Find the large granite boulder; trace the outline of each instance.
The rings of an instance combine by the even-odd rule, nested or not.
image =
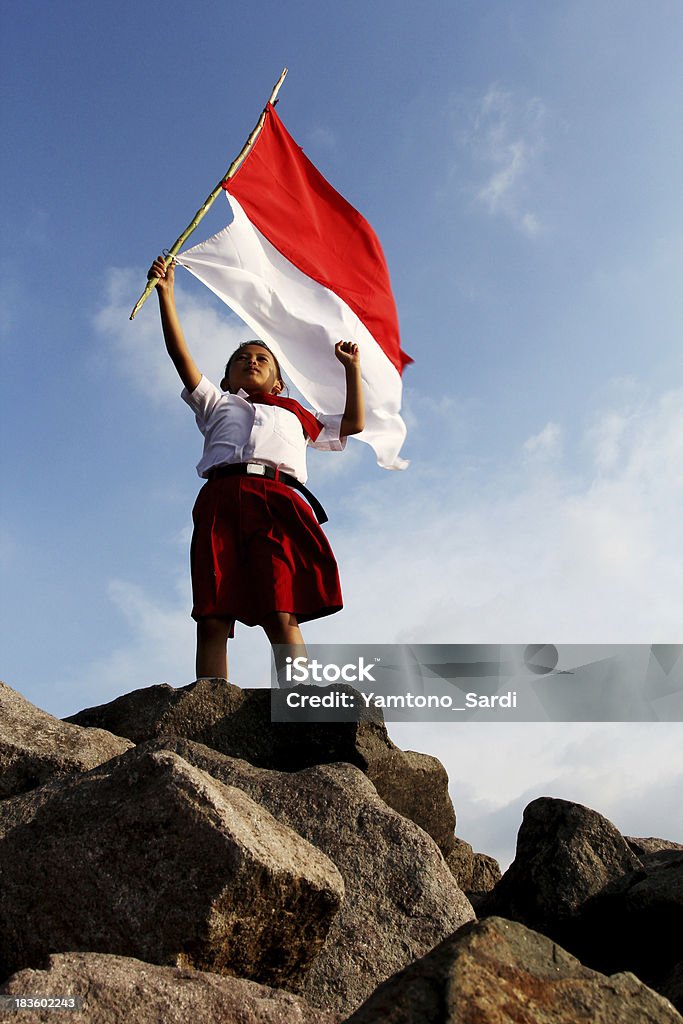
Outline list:
[[[437,946],[434,950],[381,985],[360,1008],[349,1017],[345,1024],[496,1024],[580,1024],[681,1024],[681,1017],[668,1001],[645,986],[632,974],[618,974],[610,978],[589,969],[549,939],[517,923],[491,917],[484,922],[468,924]]]
[[[380,982],[424,953],[474,915],[471,906],[461,892],[433,840],[419,827],[387,806],[361,771],[346,763],[317,766],[294,773],[267,771],[186,740],[165,738],[144,746],[148,749],[170,748],[179,756],[229,786],[238,787],[285,825],[296,831],[335,863],[345,882],[345,900],[304,983],[302,993],[312,1005],[348,1012],[361,1003]]]
[[[450,847],[455,827],[455,814],[448,790],[448,779],[442,764],[431,755],[401,751],[390,740],[379,710],[361,707],[358,721],[284,723],[271,721],[271,690],[267,688],[242,689],[218,679],[203,679],[178,689],[164,684],[141,689],[122,696],[109,703],[83,710],[64,720],[82,727],[107,729],[136,743],[166,735],[194,740],[227,755],[245,760],[259,767],[291,772],[316,765],[343,761],[355,765],[370,778],[385,802],[429,833],[445,854]]]
[[[515,859],[488,897],[477,906],[479,916],[497,915],[520,922],[565,944],[573,942],[573,927],[582,905],[610,882],[642,866],[638,858],[612,823],[592,809],[568,801],[543,797],[535,800],[526,807],[518,835]]]
[[[628,873],[606,886],[583,906],[577,922],[573,951],[585,962],[604,972],[631,970],[650,986],[667,995],[679,1010],[683,1011],[683,993],[681,983],[681,963],[683,955],[683,850],[663,846],[643,856],[643,868]]]
[[[83,772],[109,760],[133,746],[131,742],[102,729],[84,729],[64,722],[36,707],[5,683],[0,682],[0,799],[33,789],[52,777],[61,777],[76,771]]]
[[[68,993],[83,999],[83,1011],[25,1010],[16,1013],[16,1020],[22,1024],[54,1024],[55,1020],[83,1020],[96,1024],[184,1024],[218,1024],[232,1022],[243,1024],[339,1024],[340,1016],[311,1008],[301,997],[239,978],[227,977],[191,969],[152,965],[136,959],[98,953],[74,952],[51,955],[43,969],[25,969],[12,976],[0,989],[0,993],[17,996],[41,996]]]
[[[0,802],[0,817],[7,815],[10,823],[0,844],[0,979],[21,968],[39,965],[49,952],[83,950],[131,956],[154,963],[234,974],[277,987],[297,988],[318,953],[343,897],[343,881],[331,860],[248,797],[243,788],[230,788],[171,752],[133,749],[106,765],[38,791]]]

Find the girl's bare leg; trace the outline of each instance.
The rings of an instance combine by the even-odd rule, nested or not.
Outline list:
[[[227,657],[227,644],[229,635],[233,625],[232,620],[209,617],[197,620],[196,678],[228,678]]]
[[[269,615],[262,625],[270,642],[274,649],[275,664],[278,674],[284,669],[287,657],[296,658],[307,654],[302,634],[295,615],[287,612],[276,612]]]

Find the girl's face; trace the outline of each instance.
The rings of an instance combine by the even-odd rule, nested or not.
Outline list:
[[[241,389],[249,394],[264,393],[279,393],[284,387],[273,355],[265,348],[257,344],[249,344],[240,348],[231,359],[228,374],[220,384],[223,389],[235,393]]]

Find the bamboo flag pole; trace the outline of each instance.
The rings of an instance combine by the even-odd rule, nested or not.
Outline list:
[[[168,267],[187,239],[201,221],[216,198],[222,191],[224,185],[237,171],[253,146],[263,126],[266,115],[265,107],[256,125],[239,154],[231,164],[226,173],[204,202],[188,226],[176,240],[165,257],[164,264]],[[159,278],[154,277],[148,280],[146,287],[132,311],[129,319],[132,320],[156,286]],[[285,66],[280,77],[274,87],[268,101],[269,104],[274,104],[281,86],[289,70]]]

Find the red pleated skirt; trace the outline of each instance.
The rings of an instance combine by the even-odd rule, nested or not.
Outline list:
[[[192,618],[219,617],[240,621],[250,626],[262,624],[271,612],[290,612],[301,622],[331,614],[343,607],[337,564],[328,541],[306,500],[285,483],[254,476],[229,476],[208,481],[200,491],[193,510],[194,529],[191,547],[191,565],[193,596]]]

